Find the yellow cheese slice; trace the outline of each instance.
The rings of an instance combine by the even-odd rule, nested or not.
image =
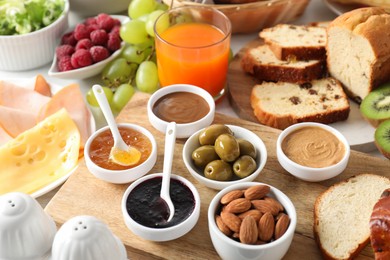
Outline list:
[[[14,139],[0,147],[0,195],[10,192],[17,191],[31,194],[36,191],[57,180],[67,174],[77,166],[79,154],[80,142],[80,134],[78,128],[65,109],[62,109],[39,123],[35,126],[19,135]]]

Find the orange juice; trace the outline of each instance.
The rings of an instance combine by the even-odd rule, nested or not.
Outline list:
[[[230,44],[230,35],[226,35],[219,29],[213,25],[202,23],[184,23],[182,24],[177,24],[167,29],[156,38],[156,47],[158,70],[159,78],[161,86],[165,86],[180,83],[196,85],[206,90],[213,96],[217,96],[225,87]]]

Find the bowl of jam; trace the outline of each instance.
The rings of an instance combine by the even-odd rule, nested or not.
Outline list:
[[[107,182],[119,184],[128,183],[133,181],[143,176],[153,168],[157,159],[157,144],[155,139],[151,133],[146,129],[138,125],[127,123],[119,123],[118,128],[121,135],[126,144],[137,148],[141,153],[141,157],[138,163],[130,166],[119,165],[110,159],[110,152],[114,142],[111,132],[108,126],[103,127],[92,134],[86,142],[84,155],[87,168],[94,176]]]
[[[177,138],[186,138],[190,136],[195,132],[211,124],[214,120],[215,108],[215,102],[212,96],[208,92],[201,88],[193,85],[185,84],[176,84],[161,88],[154,93],[150,98],[147,105],[147,110],[149,121],[155,128],[163,133],[165,133],[167,126],[169,122],[176,122],[176,134]]]
[[[171,174],[170,185],[170,196],[175,208],[175,212],[173,218],[168,222],[169,210],[167,205],[160,195],[162,180],[162,173],[156,173],[150,174],[139,179],[134,182],[128,187],[123,196],[121,205],[124,221],[129,230],[140,237],[147,240],[160,242],[177,239],[190,231],[198,221],[200,213],[200,197],[198,191],[192,183],[182,176]]]

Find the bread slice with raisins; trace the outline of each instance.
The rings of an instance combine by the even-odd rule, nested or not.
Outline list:
[[[298,25],[284,24],[278,24],[276,26],[264,29],[259,33],[260,39],[261,37],[274,53],[277,58],[283,60],[322,60],[326,59],[326,45],[327,39],[326,28],[321,26]]]
[[[271,50],[268,45],[261,45],[254,48],[248,49],[241,61],[242,70],[252,75],[261,81],[271,81],[275,82],[280,81],[295,83],[301,83],[321,78],[326,72],[326,67],[325,60],[313,60],[305,61],[289,60],[287,61],[278,59]]]
[[[285,82],[263,82],[253,87],[250,100],[254,114],[261,124],[280,129],[284,129],[291,125],[301,122],[317,122],[327,124],[348,119],[350,108],[349,101],[340,83],[333,78],[329,77],[301,84],[297,84]]]

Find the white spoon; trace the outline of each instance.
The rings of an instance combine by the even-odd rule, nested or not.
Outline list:
[[[109,159],[115,163],[125,166],[130,166],[138,163],[141,157],[141,152],[137,148],[127,145],[122,138],[119,131],[113,115],[110,107],[104,92],[100,85],[95,85],[92,87],[95,96],[101,109],[111,131],[114,140],[114,144],[110,152]]]
[[[163,167],[163,171],[162,184],[160,193],[160,197],[167,203],[170,213],[169,214],[168,222],[173,218],[175,210],[174,206],[170,197],[170,184],[172,165],[175,144],[176,138],[176,122],[170,122],[166,128],[165,143],[165,147]]]

